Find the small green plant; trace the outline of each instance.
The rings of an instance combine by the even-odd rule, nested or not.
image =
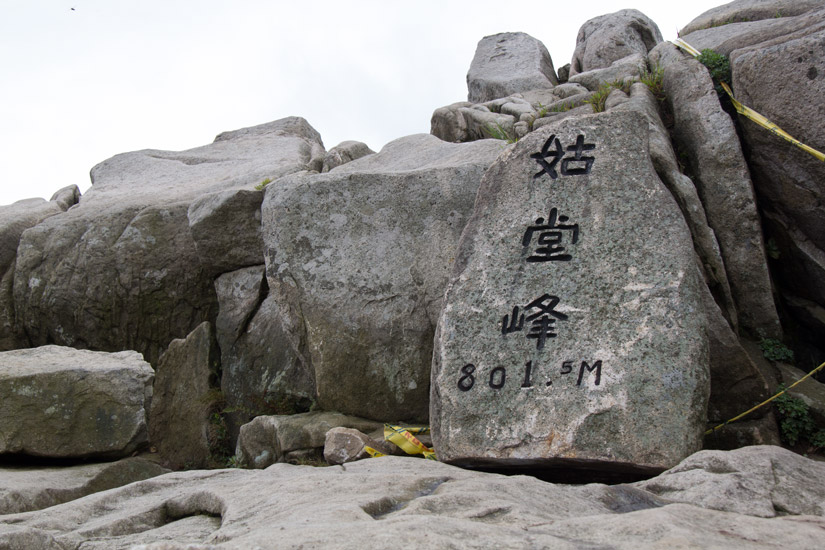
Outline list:
[[[611,92],[615,89],[621,90],[625,93],[629,93],[629,90],[634,80],[617,80],[612,82],[608,82],[601,84],[598,90],[590,97],[583,102],[591,105],[595,113],[603,112],[605,111],[606,101]]]
[[[574,108],[574,102],[561,102],[563,103],[556,104],[552,107],[551,112],[558,113],[565,112],[570,110]]]
[[[779,340],[770,338],[763,338],[760,342],[760,348],[762,349],[764,357],[769,360],[782,362],[793,363],[794,359],[794,353]]]
[[[232,455],[226,459],[225,468],[243,468],[244,464],[242,459],[236,455]]]
[[[546,116],[548,112],[548,108],[540,103],[538,103],[537,118],[542,118]]]
[[[515,143],[519,140],[515,135],[511,135],[510,132],[499,123],[490,123],[485,126],[485,129],[489,136],[495,139],[503,140],[509,144]]]
[[[268,184],[272,182],[273,181],[269,178],[265,178],[262,182],[255,186],[256,191],[257,190],[263,190]]]
[[[801,399],[785,393],[777,397],[774,401],[781,419],[780,428],[782,439],[791,446],[795,445],[803,439],[807,440],[813,446],[821,449],[825,449],[825,429],[819,429],[810,414],[808,405]],[[780,392],[785,389],[785,385],[779,385]]]
[[[773,238],[769,238],[766,242],[766,252],[769,257],[776,260],[780,259],[781,253],[776,243],[776,242]]]
[[[649,68],[646,67],[644,70],[640,71],[639,81],[646,85],[657,100],[664,101],[665,97],[663,82],[664,69],[660,65],[656,64]]]
[[[707,67],[714,82],[716,91],[720,96],[725,93],[720,83],[723,82],[729,83],[731,80],[731,71],[729,59],[725,56],[716,52],[711,49],[704,49],[696,59]]]

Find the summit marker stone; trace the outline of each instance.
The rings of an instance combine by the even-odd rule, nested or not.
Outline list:
[[[655,174],[649,157],[647,122],[637,113],[617,112],[566,119],[533,132],[500,157],[484,176],[473,214],[463,234],[435,340],[431,388],[431,422],[439,460],[469,466],[565,466],[651,473],[669,468],[701,447],[709,388],[705,313],[702,305],[690,234],[676,203]]]

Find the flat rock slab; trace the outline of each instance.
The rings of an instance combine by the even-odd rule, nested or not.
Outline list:
[[[603,549],[722,548],[729,549],[820,548],[825,520],[820,514],[766,518],[738,512],[739,499],[751,496],[738,491],[721,510],[710,510],[693,504],[675,503],[641,488],[625,485],[553,485],[528,476],[505,476],[464,470],[438,462],[414,458],[382,457],[336,467],[319,468],[278,464],[264,470],[224,470],[180,472],[167,474],[40,511],[0,517],[0,547],[51,550],[55,548],[81,548],[85,550],[169,550],[314,549],[409,548],[422,547],[474,549],[504,548]],[[696,464],[694,481],[708,494],[725,490],[725,483],[710,464]],[[799,476],[783,478],[789,492],[799,488],[812,461],[805,459],[792,467]],[[749,473],[749,478],[770,486],[770,470],[761,468]],[[754,463],[742,454],[730,454],[730,460],[743,459],[749,465]]]
[[[533,132],[500,157],[485,174],[473,214],[463,234],[436,337],[431,384],[431,422],[438,459],[464,465],[562,465],[597,469],[651,471],[667,469],[701,447],[708,395],[708,365],[705,323],[691,237],[675,202],[654,173],[649,159],[646,121],[638,113],[618,112],[567,119]]]
[[[54,458],[97,456],[114,457],[127,456],[147,441],[147,410],[152,394],[153,369],[136,351],[108,353],[79,350],[50,345],[38,348],[0,352],[0,454],[22,454]]]
[[[80,498],[87,495],[151,478],[168,472],[168,470],[149,460],[137,456],[114,462],[86,464],[64,467],[0,466],[0,515],[38,510]]]

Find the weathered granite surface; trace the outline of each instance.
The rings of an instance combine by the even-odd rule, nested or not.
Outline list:
[[[533,132],[497,160],[484,177],[474,212],[463,234],[436,337],[431,386],[431,421],[435,446],[441,460],[468,465],[503,465],[548,464],[652,470],[665,470],[700,448],[708,395],[708,364],[705,314],[690,234],[676,203],[655,174],[649,156],[646,119],[636,112],[613,112],[565,120]]]

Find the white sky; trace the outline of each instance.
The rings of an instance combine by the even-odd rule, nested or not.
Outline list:
[[[392,139],[429,130],[431,113],[438,107],[466,99],[466,74],[479,39],[499,32],[524,31],[545,43],[557,68],[570,61],[579,27],[589,18],[633,7],[654,19],[667,41],[692,19],[725,0],[697,0],[687,3],[643,0],[617,1],[476,1],[385,0],[379,1],[145,0],[0,0],[0,206],[31,196],[49,198],[57,189],[76,183],[84,193],[90,186],[88,173],[92,166],[118,153],[146,148],[182,150],[209,143],[219,133],[295,115],[305,117],[321,134],[327,149],[347,139],[363,141],[376,151]]]

